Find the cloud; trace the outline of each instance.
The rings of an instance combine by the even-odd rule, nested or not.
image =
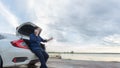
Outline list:
[[[119,6],[120,2],[119,1],[109,0],[103,1],[105,0],[98,0],[100,1],[92,0],[77,0],[71,1],[69,0],[65,1],[61,0],[60,2],[56,2],[57,1],[51,0],[55,2],[53,3],[54,2],[50,2],[46,4],[44,4],[44,7],[41,13],[41,15],[38,13],[39,18],[41,16],[41,17],[41,19],[48,20],[47,23],[48,21],[47,27],[51,34],[53,34],[58,41],[75,42],[73,43],[80,42],[84,42],[82,43],[89,42],[98,43],[102,41],[103,37],[114,34],[120,34],[119,27],[120,27],[119,21],[120,23],[119,17],[120,19],[119,11],[120,13]],[[43,17],[42,18],[42,13],[43,15],[44,13]],[[41,8],[40,6],[39,8]]]
[[[87,44],[92,43],[90,44],[96,43],[94,44],[99,44],[104,41],[102,40],[106,37],[116,34],[120,34],[119,28],[120,26],[120,13],[119,15],[120,9],[120,1],[116,0],[50,0],[52,1],[46,0],[35,0],[37,1],[32,0],[28,1],[30,0],[23,1],[25,0],[18,0],[20,1],[15,1],[15,4],[9,4],[8,6],[12,7],[15,6],[14,9],[12,9],[8,10],[3,4],[0,3],[0,5],[2,5],[2,7],[0,7],[0,14],[2,14],[7,20],[10,24],[15,27],[18,24],[14,22],[18,22],[18,19],[20,20],[20,24],[27,21],[31,21],[39,26],[43,28],[43,35],[52,36],[59,42],[70,43],[86,43],[87,41]],[[22,6],[21,4],[22,2]],[[11,16],[11,20],[10,18]],[[19,18],[17,19],[15,18]]]
[[[110,35],[103,38],[104,44],[107,45],[112,45],[113,46],[120,45],[120,34],[112,34],[114,35]]]
[[[16,28],[17,25],[18,27],[18,21],[17,17],[8,10],[5,6],[6,5],[3,5],[0,1],[0,11],[1,9],[0,13],[7,21],[7,22],[15,28]]]

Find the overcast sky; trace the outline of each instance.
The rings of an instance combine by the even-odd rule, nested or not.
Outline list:
[[[43,32],[42,36],[43,35],[49,36],[47,37],[53,36],[57,42],[68,43],[75,45],[73,44],[83,44],[90,45],[88,44],[99,45],[106,45],[111,46],[116,45],[120,45],[120,1],[118,0],[0,0],[0,32],[6,32],[11,33],[15,32],[15,29],[18,25],[29,21],[34,23],[43,28]]]

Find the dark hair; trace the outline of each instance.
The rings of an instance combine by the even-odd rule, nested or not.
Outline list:
[[[34,30],[38,28],[40,27],[34,27]]]

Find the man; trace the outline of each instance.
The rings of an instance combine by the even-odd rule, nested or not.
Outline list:
[[[46,64],[47,60],[48,60],[49,56],[43,48],[42,50],[42,47],[40,45],[41,42],[47,42],[53,39],[54,38],[51,38],[47,40],[45,40],[40,37],[40,32],[41,34],[42,29],[38,27],[37,26],[34,30],[34,33],[30,34],[30,46],[29,47],[34,54],[38,57],[41,63],[41,64],[40,68],[48,68]]]

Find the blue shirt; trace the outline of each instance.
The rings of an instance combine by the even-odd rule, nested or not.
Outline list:
[[[33,33],[31,34],[30,35],[30,45],[29,46],[31,50],[40,49],[41,49],[40,44],[40,42],[46,42],[48,41],[43,39],[39,36],[37,36]]]

